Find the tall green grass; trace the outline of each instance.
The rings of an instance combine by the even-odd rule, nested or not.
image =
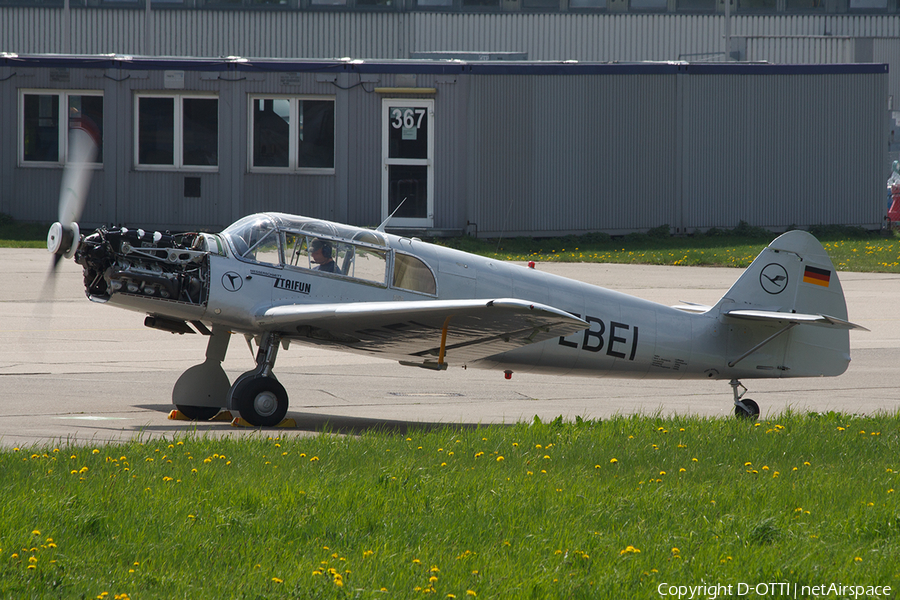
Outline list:
[[[304,438],[263,432],[246,437],[217,439],[201,435],[91,447],[10,448],[0,453],[0,597],[9,598],[548,598],[659,598],[658,586],[782,582],[793,585],[887,585],[900,591],[900,414],[869,416],[787,414],[766,422],[690,417],[622,417],[604,421],[553,422],[395,433],[374,431],[355,437],[324,434]]]

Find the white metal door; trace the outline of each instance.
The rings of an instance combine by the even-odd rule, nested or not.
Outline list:
[[[434,143],[433,134],[434,100],[383,99],[383,137],[382,220],[397,211],[389,225],[396,227],[433,227],[433,157]]]

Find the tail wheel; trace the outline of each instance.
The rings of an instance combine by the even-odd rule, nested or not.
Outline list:
[[[242,418],[252,425],[257,426],[274,426],[280,423],[285,417],[288,406],[288,396],[284,387],[275,378],[259,376],[236,382],[235,386],[232,392],[232,402]]]
[[[760,409],[757,403],[751,399],[744,399],[735,403],[734,413],[736,417],[749,419],[754,421],[758,419],[760,413]]]

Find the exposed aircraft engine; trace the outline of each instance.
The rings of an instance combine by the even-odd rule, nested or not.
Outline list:
[[[158,298],[197,305],[206,304],[208,291],[208,254],[203,234],[195,233],[176,234],[145,231],[141,229],[114,228],[102,227],[84,238],[75,255],[75,261],[83,267],[86,292],[89,298],[100,301],[108,300],[113,293],[121,293]]]

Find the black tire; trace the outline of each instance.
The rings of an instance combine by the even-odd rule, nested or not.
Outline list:
[[[179,405],[175,404],[176,408],[185,416],[192,421],[208,421],[217,415],[222,410],[218,407],[195,406],[187,405]]]
[[[760,410],[758,404],[751,399],[746,399],[741,401],[744,406],[735,405],[734,413],[736,417],[745,419],[756,420],[759,418]]]
[[[288,404],[288,397],[285,389],[276,379],[269,377],[254,377],[236,383],[232,393],[232,404],[238,411],[241,417],[253,426],[274,426],[279,424],[284,418],[287,412]]]

